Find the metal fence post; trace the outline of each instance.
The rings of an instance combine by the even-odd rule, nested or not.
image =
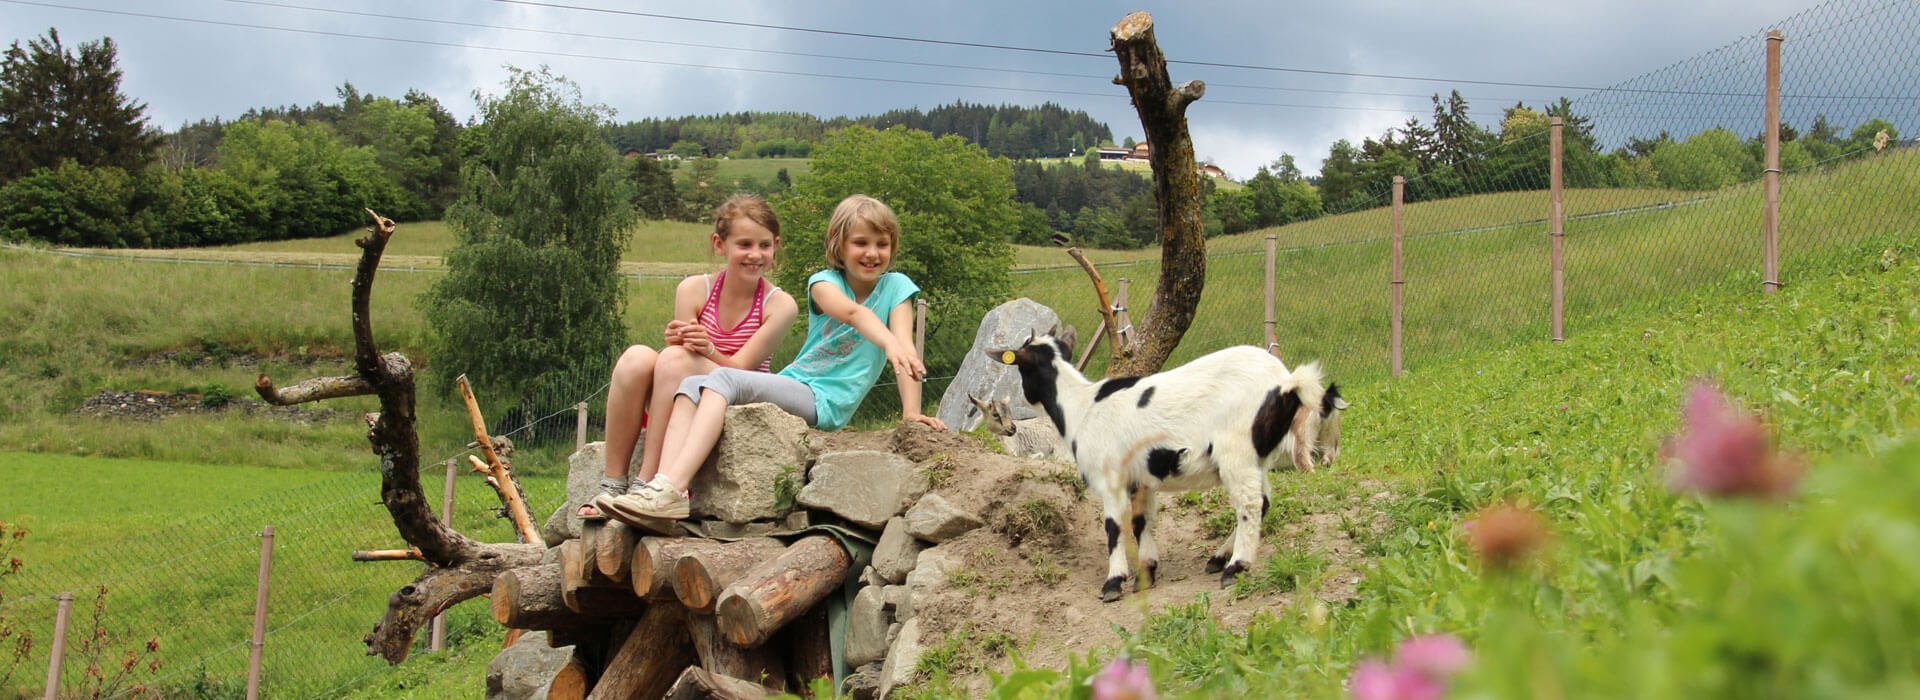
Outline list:
[[[1781,79],[1781,50],[1784,34],[1776,29],[1768,32],[1766,39],[1766,80],[1764,150],[1764,203],[1763,222],[1765,267],[1763,285],[1764,293],[1773,294],[1779,287],[1779,248],[1778,235],[1781,180],[1782,172],[1780,163]]]
[[[59,696],[63,660],[66,643],[68,625],[72,606],[73,596],[72,592],[63,592],[54,597],[58,602],[54,632],[50,653],[48,676],[43,696],[44,700],[56,700]]]
[[[1404,176],[1394,176],[1392,183],[1391,246],[1391,301],[1390,348],[1391,376],[1400,376],[1402,372],[1403,288],[1403,207],[1405,180]]]
[[[1266,261],[1265,268],[1265,317],[1264,326],[1266,349],[1278,358],[1276,307],[1276,294],[1277,234],[1268,234],[1264,239]]]
[[[576,404],[576,452],[584,448],[586,441],[588,418],[588,403],[583,401]]]
[[[265,635],[272,552],[275,527],[270,524],[263,529],[256,593],[256,598],[246,690],[246,700],[257,700],[259,696]]]
[[[443,507],[441,511],[442,520],[449,528],[453,528],[453,509],[455,493],[455,482],[458,471],[458,460],[450,457],[446,462],[446,473],[443,492]],[[445,619],[443,613],[434,617],[430,627],[429,652],[438,652],[444,650],[445,636]]]
[[[1564,119],[1558,116],[1550,118],[1550,230],[1551,252],[1551,334],[1553,342],[1563,342],[1565,338],[1564,325],[1564,222],[1563,136]]]

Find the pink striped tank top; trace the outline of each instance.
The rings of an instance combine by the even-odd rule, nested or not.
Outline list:
[[[710,287],[708,297],[698,316],[698,320],[706,329],[715,349],[730,357],[737,353],[763,324],[763,306],[765,298],[769,291],[769,286],[764,278],[759,281],[749,310],[739,323],[730,329],[722,329],[719,317],[719,307],[721,291],[725,283],[725,271],[717,275]],[[760,371],[771,371],[771,360],[770,356],[756,368]]]

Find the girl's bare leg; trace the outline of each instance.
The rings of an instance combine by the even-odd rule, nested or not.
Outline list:
[[[679,386],[687,377],[709,373],[716,366],[710,361],[699,357],[679,346],[672,346],[660,351],[653,375],[653,388],[648,406],[649,428],[645,433],[640,465],[634,476],[636,483],[650,480],[658,471],[673,415],[673,406]]]
[[[660,475],[665,476],[677,489],[685,490],[716,444],[724,423],[728,406],[726,398],[710,389],[703,389],[702,399],[696,407],[689,399],[677,398],[674,411],[675,417],[674,423],[669,429],[667,450],[660,465]]]
[[[661,354],[644,345],[634,345],[626,349],[617,361],[611,377],[606,407],[605,477],[612,479],[626,479],[633,451],[641,431],[641,419],[653,389],[655,368]],[[580,515],[593,515],[591,504],[581,506]]]

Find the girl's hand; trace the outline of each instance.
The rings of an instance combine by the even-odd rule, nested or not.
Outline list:
[[[663,333],[666,345],[683,345],[683,337],[682,330],[689,325],[686,321],[676,319],[670,321],[667,325]]]
[[[947,431],[948,429],[944,422],[934,416],[918,415],[907,415],[904,420],[921,423],[942,431]]]
[[[923,379],[925,374],[925,368],[920,358],[911,345],[897,342],[890,343],[886,350],[886,355],[897,377],[902,379],[910,377],[915,380]]]
[[[706,328],[696,323],[687,323],[679,329],[679,336],[681,344],[697,355],[706,356],[712,351],[712,342]]]

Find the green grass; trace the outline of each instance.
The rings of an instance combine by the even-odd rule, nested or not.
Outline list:
[[[718,258],[711,256],[708,235],[713,231],[709,223],[670,221],[643,221],[628,234],[628,247],[623,259],[630,262],[719,264]],[[210,248],[206,250],[256,254],[328,254],[358,256],[360,251],[353,241],[366,234],[360,228],[330,236],[240,244]],[[388,256],[423,256],[438,258],[455,245],[453,233],[442,220],[401,223],[387,250]]]
[[[810,158],[732,158],[717,161],[717,176],[721,182],[733,182],[743,178],[750,178],[759,182],[772,182],[780,169],[787,169],[790,178],[796,180],[810,173],[811,162]],[[682,161],[679,167],[672,171],[677,178],[689,171],[686,161]]]
[[[1477,661],[1458,680],[1457,697],[1897,697],[1920,685],[1920,595],[1899,580],[1920,568],[1920,493],[1920,348],[1911,339],[1920,336],[1920,244],[1907,237],[1835,256],[1830,267],[1769,298],[1749,289],[1707,288],[1670,301],[1668,311],[1557,343],[1535,340],[1438,362],[1400,380],[1355,382],[1340,463],[1311,475],[1276,475],[1277,500],[1304,499],[1314,509],[1327,507],[1312,495],[1337,493],[1328,480],[1377,482],[1388,524],[1368,548],[1374,556],[1355,600],[1344,607],[1303,601],[1255,621],[1243,634],[1221,627],[1203,603],[1154,616],[1109,652],[1150,662],[1165,697],[1344,697],[1354,663],[1414,634],[1443,632],[1463,637]],[[1741,405],[1763,414],[1777,443],[1809,464],[1803,494],[1790,504],[1706,501],[1669,492],[1659,446],[1676,431],[1683,391],[1701,377],[1714,381]],[[1546,517],[1553,542],[1536,566],[1508,576],[1483,569],[1463,543],[1462,524],[1483,506],[1512,501],[1528,504]],[[1322,563],[1298,544],[1280,541],[1245,586],[1309,591]],[[1098,663],[1061,670],[1032,670],[998,689],[1044,697],[1069,697]]]
[[[20,576],[7,580],[10,605],[0,612],[26,624],[43,641],[50,633],[50,593],[75,591],[77,610],[90,610],[95,582],[108,586],[108,629],[130,647],[157,636],[165,666],[153,681],[171,697],[225,697],[243,685],[248,649],[234,645],[250,634],[262,529],[275,526],[265,666],[268,686],[278,695],[301,697],[323,694],[351,679],[386,672],[385,663],[365,656],[358,640],[377,618],[391,592],[419,573],[419,565],[405,562],[351,563],[351,551],[400,547],[389,515],[379,503],[379,477],[366,465],[353,473],[0,452],[0,474],[7,475],[3,512],[30,535],[11,553],[27,564]],[[455,528],[482,541],[512,541],[511,530],[490,511],[498,501],[475,475],[457,481]],[[467,603],[449,615],[451,640],[472,640],[485,650],[494,626],[483,603]],[[559,478],[527,476],[522,479],[540,518],[558,504],[565,483]],[[428,470],[423,488],[436,501],[444,486],[437,470]],[[26,666],[44,669],[46,647],[41,646]],[[36,686],[44,675],[28,674],[15,682]],[[68,683],[77,683],[82,669],[69,664]],[[478,689],[478,677],[464,681]]]

